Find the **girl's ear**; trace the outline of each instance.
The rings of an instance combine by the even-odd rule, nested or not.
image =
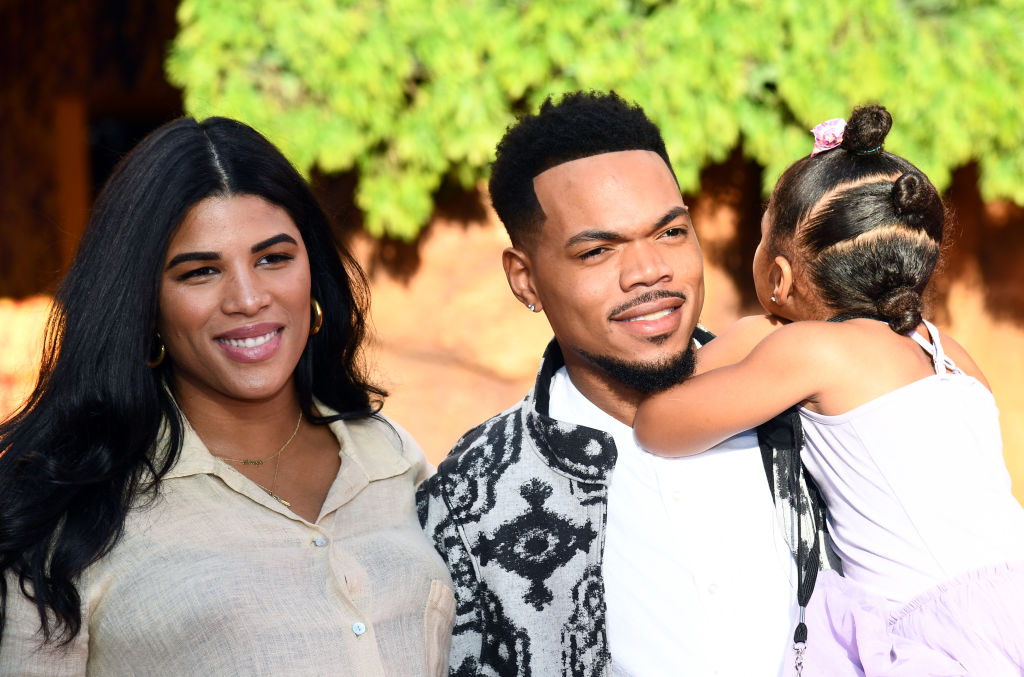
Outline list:
[[[779,255],[773,261],[770,273],[770,279],[772,283],[772,287],[773,299],[776,304],[783,307],[792,302],[793,288],[794,283],[792,266],[786,257]]]

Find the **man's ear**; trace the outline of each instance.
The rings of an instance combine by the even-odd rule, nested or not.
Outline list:
[[[524,251],[516,247],[508,247],[502,253],[502,262],[508,283],[513,294],[518,300],[533,311],[538,312],[543,308],[533,286],[530,256]]]
[[[773,261],[770,277],[773,287],[772,293],[774,301],[780,306],[784,306],[792,302],[791,296],[794,290],[793,286],[794,282],[792,266],[786,257],[779,255]]]

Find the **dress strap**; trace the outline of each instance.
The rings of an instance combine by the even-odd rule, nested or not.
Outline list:
[[[942,347],[938,329],[931,323],[927,320],[922,318],[922,321],[926,327],[932,340],[928,341],[915,330],[911,332],[910,337],[916,341],[933,359],[933,364],[937,374],[944,374],[948,372],[957,373],[963,373],[948,356],[944,352]]]

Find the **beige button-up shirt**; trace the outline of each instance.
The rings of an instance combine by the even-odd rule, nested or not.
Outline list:
[[[226,463],[212,456],[192,429],[188,429],[179,461],[161,482],[158,499],[129,513],[124,535],[112,552],[85,571],[79,585],[83,603],[83,629],[66,649],[40,648],[39,618],[9,577],[8,618],[0,651],[0,675],[60,677],[65,675],[124,676],[335,675],[408,677],[446,674],[454,602],[448,570],[418,526],[413,489],[431,472],[417,443],[401,428],[371,419],[330,424],[340,444],[341,467],[315,524],[296,515]]]

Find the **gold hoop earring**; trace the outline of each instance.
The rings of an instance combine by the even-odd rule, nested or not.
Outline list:
[[[163,362],[166,356],[166,348],[158,331],[156,334],[156,340],[159,345],[159,351],[157,356],[155,359],[146,362],[147,366],[154,369],[160,366]]]
[[[312,336],[319,332],[323,323],[323,312],[320,305],[316,299],[311,299],[311,303],[314,316],[313,324],[311,325],[309,335]]]

